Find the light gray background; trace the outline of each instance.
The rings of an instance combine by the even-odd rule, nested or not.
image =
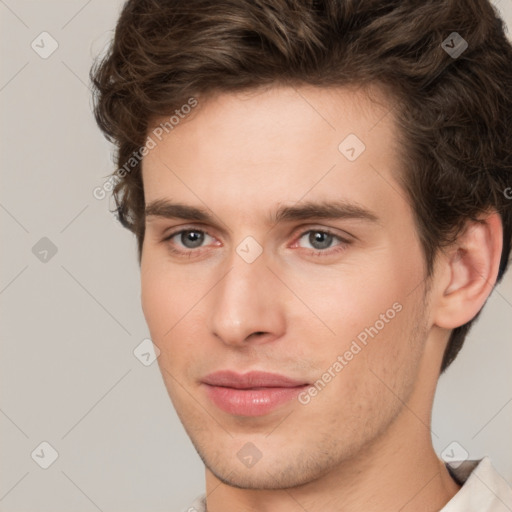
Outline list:
[[[2,179],[0,206],[3,256],[0,279],[0,302],[2,315],[0,405],[0,511],[9,512],[177,511],[187,507],[204,488],[203,466],[181,426],[168,397],[156,363],[146,368],[132,352],[149,334],[141,311],[139,277],[134,236],[121,227],[109,211],[109,199],[96,200],[91,193],[113,169],[111,150],[94,123],[91,112],[88,73],[93,57],[102,51],[111,36],[122,1],[78,0],[0,0],[1,54],[0,84]],[[455,440],[474,458],[490,455],[499,473],[512,482],[512,378],[509,366],[512,360],[512,280],[511,273],[494,292],[457,361],[440,381],[433,416],[434,443],[439,454]],[[45,440],[58,452],[58,459],[47,469],[42,469],[30,455]],[[56,254],[43,263],[31,250],[45,236],[58,248]],[[43,30],[58,42],[58,49],[45,60],[30,47],[33,40],[47,52],[51,40],[40,41]],[[496,3],[508,25],[512,27],[512,0],[501,0]],[[50,452],[38,449],[34,458],[41,462]]]

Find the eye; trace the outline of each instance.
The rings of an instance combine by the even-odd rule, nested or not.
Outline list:
[[[185,252],[201,247],[205,242],[210,244],[213,238],[204,231],[196,229],[188,229],[172,233],[164,239],[165,241],[169,241],[175,246],[177,251],[183,250]]]
[[[327,249],[330,247],[334,239],[333,235],[329,233],[320,231],[310,231],[304,235],[299,239],[301,240],[305,239],[312,247],[314,249],[320,250]]]
[[[322,252],[326,252],[330,249],[336,250],[336,247],[348,245],[350,242],[331,232],[324,230],[308,230],[302,234],[296,243],[297,246],[312,250],[318,253]]]

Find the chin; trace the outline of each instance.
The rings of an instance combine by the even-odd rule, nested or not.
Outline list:
[[[215,476],[219,480],[225,484],[235,488],[250,490],[273,490],[291,488],[297,487],[305,484],[311,481],[306,474],[296,475],[289,473],[288,475],[276,478],[276,476],[270,474],[263,468],[257,472],[253,472],[254,468],[243,471],[235,470],[229,471],[215,471],[210,467],[209,469]]]
[[[332,469],[334,461],[330,459],[322,460],[314,460],[298,463],[293,460],[286,461],[286,452],[280,458],[267,460],[261,459],[255,466],[248,468],[231,460],[218,460],[213,459],[207,460],[200,452],[199,455],[207,469],[221,482],[232,487],[241,489],[266,490],[289,489],[299,487],[312,482],[320,478]]]

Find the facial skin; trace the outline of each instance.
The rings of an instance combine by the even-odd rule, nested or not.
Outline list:
[[[459,490],[431,448],[430,413],[443,352],[451,329],[475,315],[491,289],[464,269],[464,264],[476,266],[492,282],[499,243],[485,231],[472,230],[468,244],[489,247],[479,265],[448,252],[438,263],[428,290],[424,259],[410,205],[396,178],[400,166],[393,139],[397,129],[384,97],[377,104],[355,89],[276,88],[248,93],[223,94],[199,103],[195,113],[171,132],[143,159],[143,178],[146,206],[160,199],[204,209],[212,218],[204,221],[148,215],[141,263],[142,305],[153,341],[162,352],[158,360],[169,395],[186,430],[205,465],[209,511],[280,510],[438,510]],[[313,384],[348,351],[361,332],[375,324],[395,303],[402,308],[360,349],[306,405],[294,399],[259,417],[232,415],[218,408],[209,398],[200,380],[214,371],[229,369],[241,374],[255,370],[277,373]],[[274,221],[275,212],[282,207],[337,201],[353,204],[370,212],[376,219],[312,217]],[[367,148],[352,162],[337,147],[350,134],[355,134]],[[264,251],[250,264],[237,251],[237,246],[250,235]],[[249,442],[262,456],[252,467],[246,467],[236,454]],[[183,229],[206,233],[193,249],[194,236],[165,238]],[[500,224],[493,216],[490,230],[499,231]],[[473,285],[472,302],[467,298],[469,283]],[[316,233],[327,231],[337,235],[332,238]],[[451,296],[458,297],[459,307],[449,300]]]

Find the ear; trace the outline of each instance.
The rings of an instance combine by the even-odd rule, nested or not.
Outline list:
[[[434,276],[436,293],[436,298],[433,313],[433,323],[441,328],[452,329],[461,326],[473,319],[484,305],[496,282],[502,250],[503,238],[503,229],[501,219],[497,211],[480,218],[477,222],[469,220],[464,229],[452,246],[445,250],[440,252],[437,271],[438,277]]]

